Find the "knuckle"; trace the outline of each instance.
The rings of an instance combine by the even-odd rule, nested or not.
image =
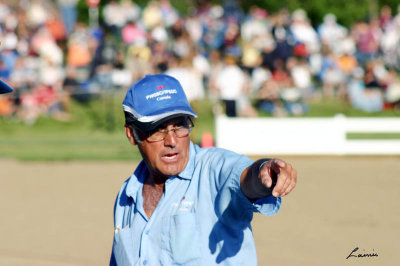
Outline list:
[[[287,173],[283,172],[284,173],[281,173],[280,177],[282,181],[282,182],[286,181],[286,180],[288,177]]]
[[[290,193],[293,189],[294,187],[293,186],[289,186],[285,191],[285,195],[286,194]]]

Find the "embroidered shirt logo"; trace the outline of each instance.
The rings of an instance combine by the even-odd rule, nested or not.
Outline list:
[[[178,211],[182,211],[186,212],[191,211],[194,205],[194,202],[192,201],[187,201],[185,196],[184,196],[181,201],[180,203],[172,203],[172,205],[175,209],[176,207]]]

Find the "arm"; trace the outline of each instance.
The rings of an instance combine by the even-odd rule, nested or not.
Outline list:
[[[291,165],[279,159],[261,159],[252,164],[243,171],[240,177],[240,186],[243,193],[248,199],[252,201],[273,195],[275,197],[281,197],[290,193],[296,185],[297,179],[297,173],[295,169],[293,169]]]

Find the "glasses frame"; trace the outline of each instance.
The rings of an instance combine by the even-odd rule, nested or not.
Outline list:
[[[174,136],[178,138],[182,138],[186,137],[190,135],[194,126],[194,124],[191,118],[187,118],[188,121],[186,125],[184,126],[175,127],[171,129],[162,129],[154,131],[150,133],[144,132],[140,130],[144,137],[143,140],[148,141],[146,142],[153,143],[163,141],[167,137],[169,132],[174,132]],[[176,132],[176,130],[178,130],[183,127],[188,129],[188,133],[183,136],[178,136]],[[156,132],[163,133],[163,137],[160,139],[156,140],[152,140],[150,139],[153,134],[158,133]]]

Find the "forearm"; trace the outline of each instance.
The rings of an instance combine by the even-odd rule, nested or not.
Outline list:
[[[270,160],[271,159],[260,159],[245,169],[242,173],[240,179],[240,186],[243,193],[250,201],[254,201],[260,198],[263,198],[272,195],[273,184],[269,189],[266,184],[263,184],[259,175],[260,169],[262,164]]]

